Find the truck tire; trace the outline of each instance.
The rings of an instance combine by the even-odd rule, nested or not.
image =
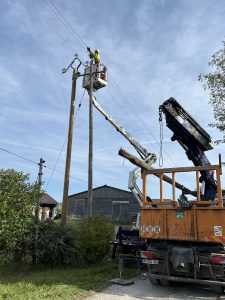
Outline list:
[[[213,289],[216,293],[221,294],[223,294],[224,296],[225,292],[225,288],[222,286],[215,286]]]

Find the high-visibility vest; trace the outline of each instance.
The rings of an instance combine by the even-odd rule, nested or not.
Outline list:
[[[94,58],[96,63],[100,63],[100,54],[95,52],[92,52],[91,50],[90,54],[90,58]]]
[[[94,55],[94,56],[96,63],[100,63],[100,54],[95,52]]]

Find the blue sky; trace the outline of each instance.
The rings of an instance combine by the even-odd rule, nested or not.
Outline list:
[[[165,1],[153,0],[92,1],[86,0],[67,1],[2,0],[0,4],[0,38],[1,42],[0,53],[0,82],[1,116],[0,147],[37,162],[42,157],[46,162],[44,172],[44,189],[52,173],[50,169],[54,167],[67,134],[71,86],[71,71],[62,76],[61,69],[69,64],[76,52],[85,61],[88,57],[84,45],[100,49],[103,63],[107,65],[112,80],[106,88],[96,93],[96,97],[105,110],[130,132],[137,140],[151,152],[159,156],[159,137],[158,108],[160,104],[172,96],[176,98],[210,134],[214,140],[220,136],[216,129],[206,126],[214,120],[212,108],[208,103],[210,97],[198,81],[198,75],[209,71],[208,62],[215,51],[221,48],[225,33],[225,24],[224,20],[225,10],[224,1],[199,0],[195,1],[169,0]],[[116,154],[121,146],[136,155],[135,151],[123,137],[113,129],[98,112],[94,110],[94,168],[93,181],[95,187],[106,184],[127,190],[128,173],[134,167]],[[70,194],[87,189],[88,159],[88,98],[86,93],[75,121],[70,188]],[[164,167],[192,165],[178,144],[170,141],[172,134],[164,125]],[[64,147],[62,154],[46,191],[59,201],[62,201],[66,148]],[[0,159],[2,168],[13,168],[30,174],[32,182],[37,178],[38,166],[1,151]],[[224,145],[219,145],[207,154],[212,164],[217,164],[218,153],[223,153]],[[79,80],[77,89],[76,110],[84,91]],[[82,41],[77,38],[76,32]]]

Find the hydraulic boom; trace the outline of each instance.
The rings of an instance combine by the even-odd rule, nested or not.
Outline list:
[[[184,150],[188,158],[192,161],[195,166],[209,166],[211,165],[209,161],[204,152],[213,149],[212,145],[210,144],[211,138],[208,134],[184,109],[175,99],[171,97],[160,106],[160,108],[163,112],[165,114],[167,127],[171,129],[174,134],[171,139],[173,141],[177,140]],[[204,188],[204,192],[202,193],[202,197],[205,200],[214,200],[217,192],[217,187],[213,171],[201,171],[200,183],[201,181]]]

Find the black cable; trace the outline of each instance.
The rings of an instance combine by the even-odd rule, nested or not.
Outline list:
[[[143,125],[148,131],[157,144],[160,146],[160,143],[156,138],[151,132],[150,129],[143,120],[137,113],[137,112],[134,107],[128,100],[127,98],[123,93],[119,87],[115,82],[112,77],[113,76],[109,76],[111,77],[111,84],[114,89],[120,94],[121,98],[129,107],[132,112],[135,116],[135,117],[139,117],[138,118]],[[167,158],[175,165],[176,165],[175,161],[169,156],[167,152],[163,149],[162,151],[166,154]]]
[[[65,145],[68,138],[67,136],[62,146],[59,154],[53,169],[52,168],[52,172],[46,185],[45,190],[46,191],[49,184],[54,173],[57,166],[58,162],[60,158]],[[78,106],[78,108],[75,115],[74,120],[75,121],[81,106],[83,98],[85,94],[86,90],[84,90],[84,91],[81,98],[80,102]]]
[[[88,182],[79,178],[72,176],[71,174],[70,177],[76,180],[86,183],[88,183]],[[46,169],[53,170],[55,171],[53,172],[55,172],[63,174],[65,173],[63,171],[55,170],[54,169],[46,166]],[[95,184],[94,186],[96,186]]]
[[[36,162],[26,158],[10,151],[0,147],[0,151],[1,150],[8,153],[12,155],[20,158],[29,162],[33,163],[37,165],[38,165],[40,164]],[[70,175],[70,177],[76,180],[78,180],[82,182],[88,183],[87,181],[80,179],[76,177]],[[53,170],[56,172],[64,174],[64,172],[63,171],[55,170],[52,168],[45,166],[46,169]]]
[[[56,16],[60,18],[63,23],[73,34],[80,44],[82,48],[86,50],[87,46],[84,41],[83,41],[79,35],[63,15],[52,2],[53,1],[49,0],[46,2],[48,6]]]
[[[59,160],[61,156],[62,152],[67,140],[67,136],[62,146],[59,154],[53,169],[52,170],[52,171],[49,178],[45,188],[45,193],[47,189],[53,175],[57,166]]]
[[[0,151],[1,150],[15,156],[27,161],[35,164],[38,165],[38,163],[29,159],[17,154],[5,149],[0,147]]]
[[[46,2],[48,6],[51,10],[59,19],[64,26],[71,31],[80,44],[82,48],[84,48],[86,51],[87,46],[86,44],[79,35],[69,22],[64,16],[57,8],[52,2],[51,0],[48,0],[48,2]],[[135,115],[136,116],[138,117],[140,121],[148,131],[157,144],[160,146],[160,143],[151,132],[143,120],[137,113],[135,109],[128,100],[126,96],[125,96],[120,88],[116,83],[112,77],[111,75],[111,83],[109,79],[109,81],[113,87],[120,95],[122,100],[128,105]],[[163,151],[167,156],[172,163],[176,165],[176,164],[173,160],[164,149]]]
[[[32,1],[29,1],[32,8],[37,12],[41,19],[43,19],[46,24],[52,29],[50,30],[53,30],[58,37],[65,43],[69,43],[69,45],[72,51],[74,51],[74,47],[72,43],[65,39],[59,32],[59,31],[56,30],[49,21],[46,20],[41,14],[38,8],[34,6]]]

